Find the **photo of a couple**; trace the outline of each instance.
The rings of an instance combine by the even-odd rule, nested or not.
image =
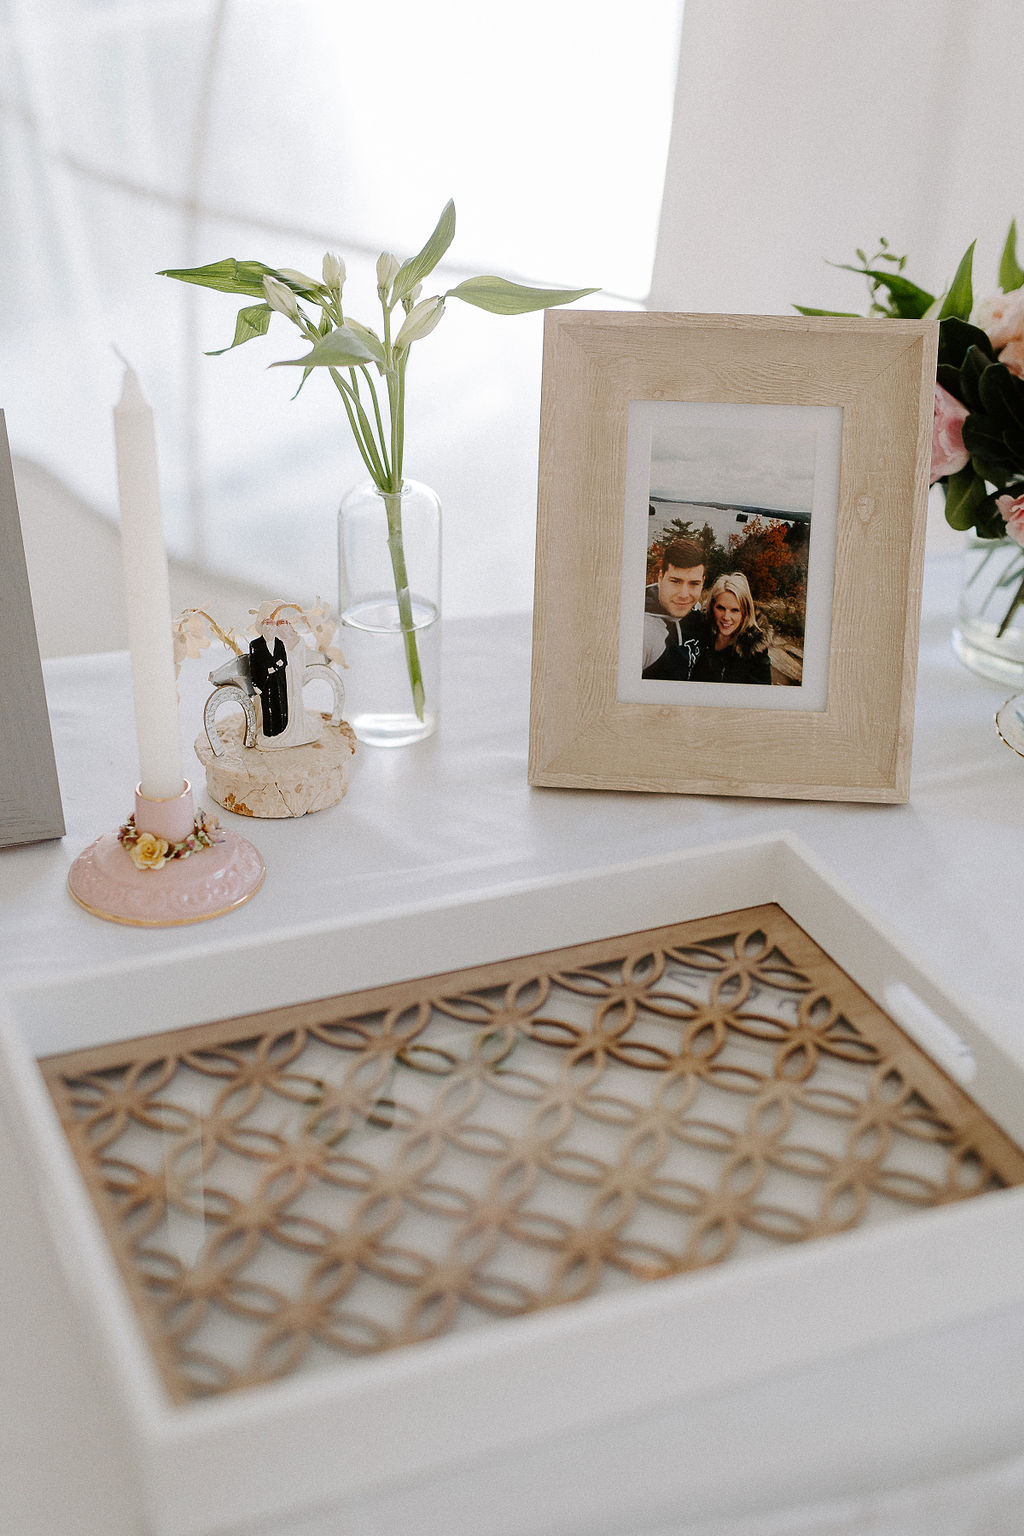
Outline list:
[[[768,637],[759,623],[747,577],[740,570],[719,575],[705,596],[704,587],[706,569],[704,551],[694,539],[678,539],[659,550],[657,578],[645,588],[643,678],[664,680],[762,684],[773,683]]]
[[[814,430],[779,426],[753,418],[741,427],[691,412],[682,431],[676,414],[654,417],[650,442],[641,677],[644,681],[799,687],[803,680],[811,517],[813,507],[816,440]]]

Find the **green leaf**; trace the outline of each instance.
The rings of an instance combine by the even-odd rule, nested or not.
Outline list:
[[[317,330],[321,336],[328,335],[334,323],[326,312],[322,312],[320,320],[317,324]],[[306,367],[303,371],[300,381],[291,398],[294,402],[314,370],[310,367]]]
[[[1007,493],[1015,497],[1020,491],[1020,487],[1010,486],[1007,492],[999,491],[989,494],[975,514],[975,529],[979,537],[986,539],[999,539],[1006,537],[1006,523],[996,505],[997,496]]]
[[[497,276],[481,275],[464,281],[446,293],[445,298],[456,297],[474,306],[496,314],[517,315],[566,304],[601,290],[597,288],[585,288],[576,290],[544,289],[515,284]]]
[[[374,355],[366,344],[350,326],[345,325],[335,328],[314,344],[310,352],[299,358],[279,361],[270,365],[271,367],[298,366],[309,368],[321,366],[332,367],[345,367],[358,366],[366,362],[375,361]]]
[[[277,276],[275,270],[257,261],[238,261],[229,257],[221,261],[193,269],[167,269],[156,274],[221,291],[263,298],[264,294],[262,279],[266,275]]]
[[[964,531],[974,526],[976,511],[986,499],[985,484],[976,474],[972,466],[968,466],[949,477],[946,486],[945,516],[948,523],[957,530]]]
[[[921,318],[934,302],[934,296],[900,275],[874,269],[857,267],[849,264],[828,263],[838,269],[851,271],[867,277],[888,292],[893,305],[895,316],[901,318]]]
[[[962,399],[962,386],[960,369],[952,365],[939,363],[936,369],[936,382],[955,398],[966,404],[967,402]]]
[[[979,394],[984,410],[1003,424],[1004,432],[1010,425],[1024,429],[1024,381],[1014,375],[1008,367],[997,362],[992,364],[982,373],[979,385]]]
[[[961,367],[970,348],[975,346],[991,360],[996,360],[990,339],[984,331],[955,316],[949,316],[941,321],[939,327],[938,361],[939,365],[951,365],[956,368]]]
[[[373,358],[383,369],[386,365],[386,355],[382,341],[372,329],[353,319],[349,318],[345,323],[346,328],[354,332],[369,350]]]
[[[433,271],[451,244],[455,234],[456,218],[454,202],[450,199],[443,210],[432,233],[418,254],[405,262],[396,274],[392,287],[392,298],[396,302],[406,296]]]
[[[1016,252],[1016,222],[1012,219],[1000,261],[998,278],[1001,290],[1005,292],[1010,292],[1024,286],[1024,271],[1018,263]]]
[[[976,242],[972,242],[961,259],[956,273],[939,312],[940,321],[948,317],[955,317],[968,322],[973,305],[972,276],[973,256]]]
[[[1005,481],[1006,473],[1014,469],[1013,459],[997,426],[990,417],[972,413],[963,422],[963,440],[965,448],[980,464],[990,479]]]
[[[227,351],[257,337],[266,334],[273,311],[267,303],[241,309],[237,316],[234,338],[228,347],[208,352],[204,355],[215,356],[222,355]]]
[[[824,316],[835,317],[864,318],[853,312],[845,312],[835,311],[794,304],[793,308],[803,315],[808,316]]]
[[[981,412],[983,409],[980,392],[980,383],[982,375],[992,364],[989,356],[972,344],[968,349],[959,371],[960,385],[958,396],[971,412]]]

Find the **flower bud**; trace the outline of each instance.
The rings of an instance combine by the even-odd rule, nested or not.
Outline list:
[[[317,280],[296,269],[280,268],[279,272],[289,285],[312,292],[320,286]]]
[[[263,289],[267,304],[274,310],[283,314],[292,319],[297,319],[299,314],[297,299],[292,291],[282,282],[270,276],[263,276]]]
[[[378,292],[383,297],[390,288],[400,268],[400,264],[395,256],[388,252],[384,252],[379,256],[376,266]]]
[[[395,339],[394,346],[396,351],[408,348],[412,343],[425,337],[438,325],[443,315],[445,307],[443,298],[435,296],[417,304],[405,319]]]
[[[346,266],[344,260],[333,252],[326,252],[323,258],[322,267],[322,275],[324,284],[331,290],[340,291],[346,279]]]
[[[408,295],[403,296],[402,303],[405,310],[406,314],[410,313],[422,294],[423,286],[422,282],[419,282]]]

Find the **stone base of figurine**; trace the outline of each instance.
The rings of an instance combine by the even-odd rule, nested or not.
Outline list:
[[[296,747],[272,749],[244,746],[246,719],[241,715],[222,716],[216,727],[225,752],[215,756],[204,730],[195,740],[195,751],[206,772],[207,792],[219,806],[240,815],[266,819],[294,818],[338,804],[346,792],[349,780],[349,763],[357,745],[354,734],[347,721],[333,726],[325,714],[322,735],[318,741]]]

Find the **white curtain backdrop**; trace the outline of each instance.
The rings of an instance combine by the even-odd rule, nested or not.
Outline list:
[[[294,375],[266,367],[301,350],[299,334],[276,316],[269,335],[219,359],[202,355],[231,341],[238,302],[156,277],[156,272],[235,256],[316,272],[327,247],[347,258],[349,312],[373,323],[373,263],[382,247],[408,256],[425,240],[448,196],[455,197],[460,225],[438,288],[487,270],[542,284],[604,287],[601,305],[639,304],[650,280],[671,113],[682,0],[648,0],[627,14],[614,0],[525,0],[495,11],[472,0],[370,4],[358,0],[0,0],[0,394],[14,451],[53,472],[79,496],[112,517],[116,514],[111,415],[122,373],[113,346],[132,361],[157,412],[167,535],[173,553],[247,576],[293,598],[335,595],[334,513],[343,491],[364,473],[332,387],[315,376],[293,404]],[[489,316],[453,302],[440,329],[416,349],[410,374],[406,471],[439,491],[446,514],[446,608],[449,613],[524,609],[531,603],[542,318]],[[55,573],[74,592],[74,570]]]
[[[1024,73],[1024,7],[1019,0],[687,0],[680,54],[676,105],[650,308],[749,313],[791,313],[792,303],[863,312],[866,290],[863,279],[827,267],[824,261],[852,262],[858,245],[873,255],[879,235],[911,259],[906,273],[934,293],[946,288],[966,247],[977,236],[975,294],[993,291],[1002,241],[1014,215],[1024,226],[1024,125],[1014,100]]]

